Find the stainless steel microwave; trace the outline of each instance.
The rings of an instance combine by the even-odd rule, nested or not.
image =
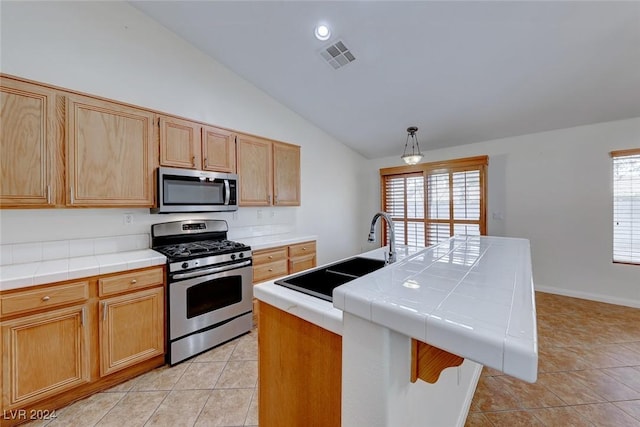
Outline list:
[[[236,174],[202,171],[186,169],[159,167],[157,174],[157,208],[152,208],[150,213],[175,213],[235,211],[238,209],[237,197],[238,187],[238,175]]]

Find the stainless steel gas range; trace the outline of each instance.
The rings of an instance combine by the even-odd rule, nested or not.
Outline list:
[[[227,240],[228,225],[225,220],[186,220],[152,225],[152,248],[167,257],[168,333],[167,363],[173,365],[250,331],[252,327],[252,267],[251,248],[243,244]]]

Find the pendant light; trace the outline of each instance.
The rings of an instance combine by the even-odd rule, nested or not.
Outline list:
[[[414,165],[421,161],[423,155],[420,151],[416,134],[418,127],[412,126],[407,128],[408,135],[406,140],[403,154],[401,157],[406,164],[410,165]],[[407,154],[407,148],[411,138],[411,152]]]

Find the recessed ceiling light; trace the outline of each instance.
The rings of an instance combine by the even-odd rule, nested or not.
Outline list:
[[[314,32],[315,36],[318,40],[325,41],[329,39],[331,35],[331,34],[330,30],[328,26],[323,24],[320,24],[315,27],[315,31]]]

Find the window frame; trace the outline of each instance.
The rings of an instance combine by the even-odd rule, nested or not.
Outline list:
[[[449,224],[450,235],[453,236],[454,224],[479,224],[480,235],[486,235],[487,231],[486,211],[487,205],[487,179],[488,155],[424,163],[413,165],[381,168],[380,172],[381,210],[385,210],[387,200],[386,189],[386,180],[391,176],[414,176],[421,173],[424,180],[424,217],[422,221],[425,225],[425,245],[429,240],[427,236],[429,223],[444,223]],[[453,198],[452,194],[454,190],[452,183],[454,173],[472,171],[479,170],[480,206],[480,215],[479,220],[463,220],[454,218]],[[449,219],[429,219],[427,186],[427,175],[449,173]],[[383,227],[383,235],[382,244],[386,245],[388,241],[387,227]],[[405,242],[406,236],[407,221],[403,221],[405,230]]]
[[[640,259],[637,261],[626,261],[616,260],[615,224],[616,220],[615,184],[614,177],[615,167],[614,163],[616,158],[632,156],[640,156],[640,148],[635,148],[633,149],[629,149],[612,151],[610,152],[611,162],[611,180],[612,222],[612,261],[614,264],[631,265],[637,266],[640,265]]]

